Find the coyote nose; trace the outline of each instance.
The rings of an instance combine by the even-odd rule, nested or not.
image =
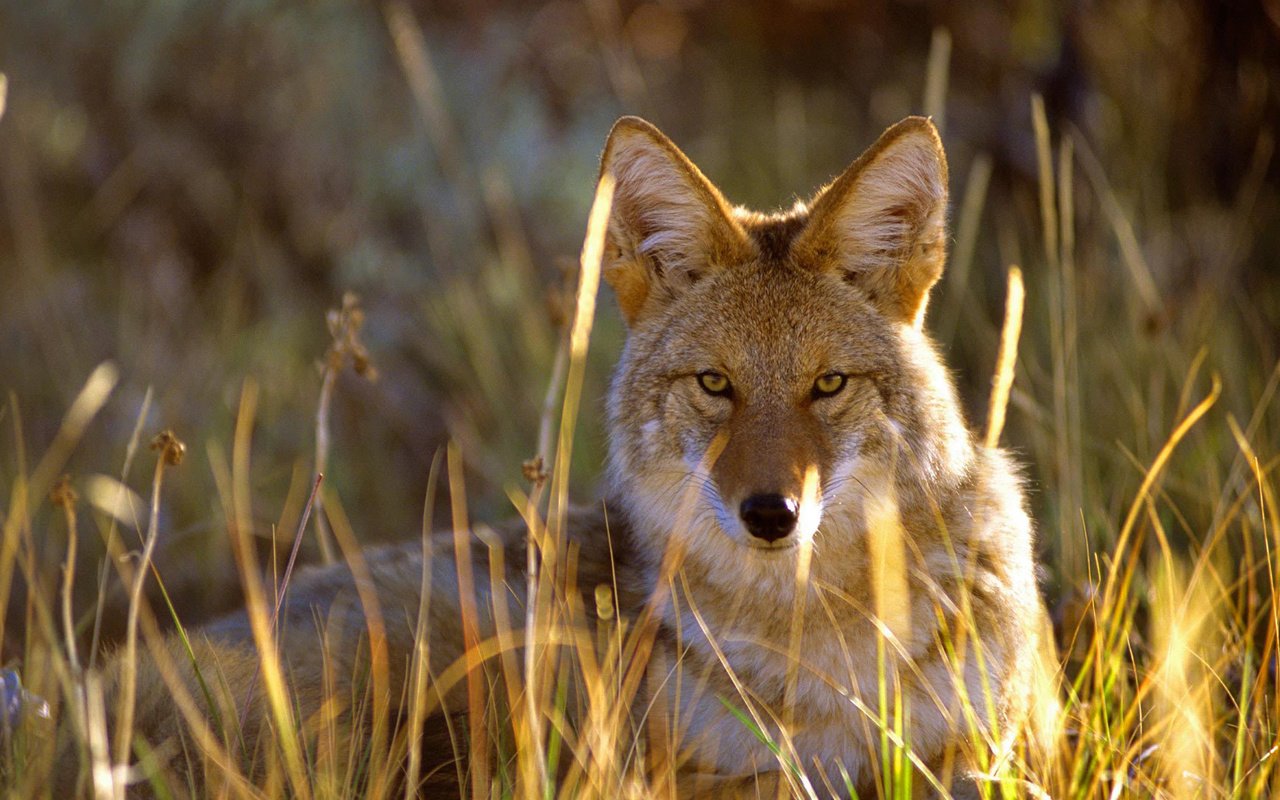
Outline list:
[[[796,500],[777,494],[753,494],[743,501],[740,507],[740,516],[751,535],[769,542],[774,542],[787,536],[793,531],[798,520],[798,504]]]

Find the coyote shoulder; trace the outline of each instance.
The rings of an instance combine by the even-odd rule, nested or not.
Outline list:
[[[566,525],[584,608],[594,608],[593,588],[614,586],[617,618],[650,621],[652,649],[630,723],[649,769],[673,776],[676,794],[755,792],[761,784],[820,796],[883,785],[884,747],[910,746],[916,791],[975,792],[976,773],[1032,723],[1043,610],[1036,585],[1031,526],[1017,472],[1004,452],[980,445],[962,417],[948,373],[923,327],[929,291],[942,274],[946,250],[947,164],[933,123],[912,117],[894,126],[810,201],[771,215],[734,208],[669,139],[648,123],[628,116],[613,126],[601,165],[616,180],[602,266],[629,331],[608,395],[609,466],[603,503],[572,513]],[[430,603],[420,603],[425,550],[417,543],[365,552],[360,570],[343,566],[306,572],[293,583],[278,636],[292,702],[305,721],[354,679],[371,638],[379,644],[393,706],[409,695],[416,637],[428,635],[431,674],[442,675],[463,657],[465,642],[494,636],[497,617],[524,623],[526,531],[515,525],[471,545],[475,562],[462,569],[451,537],[430,552]],[[227,712],[239,712],[251,742],[266,691],[245,615],[218,622],[193,638],[197,663],[214,667]],[[142,664],[138,726],[157,748],[186,730],[155,667]],[[376,597],[381,627],[372,636],[365,607]],[[467,632],[464,610],[474,606],[475,630]]]

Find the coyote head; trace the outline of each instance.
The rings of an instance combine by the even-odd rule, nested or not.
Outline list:
[[[891,492],[904,504],[947,489],[961,479],[973,452],[946,373],[921,329],[928,293],[943,271],[948,169],[937,131],[926,118],[909,118],[896,125],[811,201],[768,216],[733,207],[668,138],[642,119],[623,118],[609,135],[601,166],[617,180],[603,268],[630,331],[610,392],[611,488],[638,525],[642,547],[658,553],[675,536],[694,554],[766,569],[808,538],[816,548],[840,548],[865,530],[865,502],[877,492]]]

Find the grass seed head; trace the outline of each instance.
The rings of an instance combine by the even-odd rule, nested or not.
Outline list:
[[[360,336],[366,318],[357,294],[349,291],[344,293],[341,308],[328,310],[326,319],[332,341],[325,359],[325,366],[336,373],[349,363],[356,374],[370,381],[377,381],[378,373]]]
[[[522,462],[522,473],[524,478],[528,481],[536,485],[542,485],[548,477],[545,463],[541,454]]]
[[[172,466],[180,465],[185,456],[186,446],[171,429],[166,429],[153,438],[150,445],[151,450],[158,451],[165,464]]]
[[[49,494],[49,500],[56,507],[73,510],[79,498],[71,483],[70,475],[64,473],[54,485]]]
[[[612,588],[606,584],[600,584],[595,587],[594,596],[598,618],[602,620],[607,620],[612,619],[615,613]]]

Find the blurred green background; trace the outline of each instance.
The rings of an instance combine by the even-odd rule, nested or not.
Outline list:
[[[158,564],[193,620],[236,602],[222,512],[209,465],[208,448],[228,450],[242,385],[251,378],[261,389],[253,465],[254,515],[266,548],[290,487],[304,486],[311,469],[327,310],[353,289],[368,313],[363,337],[380,377],[375,383],[345,372],[335,387],[329,481],[365,543],[416,534],[431,457],[451,437],[463,448],[474,515],[509,516],[506,487],[523,486],[521,460],[531,457],[605,133],[620,113],[642,114],[667,132],[734,201],[762,209],[788,205],[840,171],[891,122],[924,109],[932,51],[938,116],[951,161],[954,220],[966,191],[986,185],[967,273],[943,278],[929,322],[957,376],[973,423],[982,425],[1009,263],[1023,265],[1030,296],[1007,442],[1027,464],[1052,596],[1083,582],[1088,551],[1104,549],[1146,465],[1213,372],[1225,383],[1216,424],[1195,435],[1163,488],[1174,530],[1193,544],[1248,473],[1241,470],[1224,414],[1240,419],[1265,458],[1280,450],[1280,413],[1271,391],[1280,349],[1280,169],[1274,151],[1280,112],[1280,3],[1134,2],[618,2],[285,3],[265,0],[77,3],[0,1],[0,66],[9,84],[0,133],[0,487],[45,449],[92,367],[110,358],[123,380],[69,465],[75,482],[95,473],[117,475],[147,388],[155,391],[145,435],[170,427],[189,444],[189,459],[167,479]],[[623,332],[610,299],[601,304],[575,457],[576,497],[588,499],[604,456],[600,401]],[[1046,248],[1030,101],[1043,95],[1054,151],[1068,138],[1074,258]],[[37,545],[54,565],[66,538],[43,507]],[[153,461],[139,456],[126,481],[145,497]],[[83,563],[96,565],[103,548],[89,536]]]

